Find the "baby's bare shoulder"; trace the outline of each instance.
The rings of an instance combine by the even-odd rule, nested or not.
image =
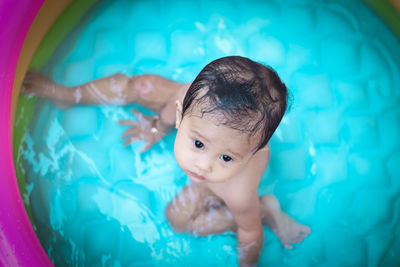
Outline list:
[[[242,171],[235,177],[226,183],[208,185],[208,188],[224,201],[230,210],[244,211],[254,206],[254,202],[258,201],[258,192],[257,192],[261,176],[268,165],[270,156],[269,147],[268,148],[258,151],[249,161]]]
[[[242,175],[245,182],[253,182],[254,179],[259,183],[259,179],[265,170],[269,163],[270,157],[270,153],[269,146],[268,146],[264,148],[255,153],[249,161],[243,171]],[[258,187],[258,183],[257,184]]]
[[[253,202],[258,200],[257,192],[261,177],[269,163],[270,154],[269,149],[264,149],[257,152],[250,160],[247,165],[241,173],[237,177],[235,185],[231,187],[226,188],[226,195],[228,199],[224,200],[231,203],[231,205],[239,209],[243,209],[254,204]]]

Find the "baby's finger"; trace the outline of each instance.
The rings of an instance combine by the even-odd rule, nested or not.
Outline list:
[[[121,120],[117,122],[119,123],[117,124],[122,125],[126,125],[136,127],[137,125],[137,121],[127,120]]]
[[[136,141],[140,141],[140,139],[134,137],[130,137],[132,138],[129,138],[126,140],[125,141],[123,144],[125,146],[126,146]]]
[[[50,79],[39,72],[35,70],[31,70],[27,72],[24,78],[27,82],[32,82],[32,83],[36,81],[41,81],[45,80],[51,82],[51,80]]]
[[[133,136],[137,137],[139,135],[140,131],[140,129],[138,128],[132,128],[128,129],[122,134],[121,139],[123,139],[129,136]]]
[[[138,120],[141,120],[144,116],[141,112],[135,109],[131,109],[131,112],[135,115]]]
[[[307,235],[311,233],[311,228],[307,226],[305,226],[301,229],[301,231],[302,229],[301,234],[303,234]]]
[[[26,75],[23,81],[23,85],[34,85],[34,78],[27,76]]]
[[[31,82],[32,78],[29,76],[27,75],[24,77],[23,84],[29,84]]]
[[[148,141],[140,150],[141,153],[143,153],[147,151],[154,143],[155,142]]]
[[[37,72],[35,72],[31,70],[29,71],[25,74],[25,78],[23,79],[27,80],[31,79],[35,77],[36,74],[37,76]]]
[[[293,248],[294,247],[290,244],[288,244],[284,245],[285,248],[289,250],[292,250]]]
[[[25,84],[23,83],[21,87],[21,88],[20,92],[30,97],[34,96],[38,95],[37,94],[30,84]]]

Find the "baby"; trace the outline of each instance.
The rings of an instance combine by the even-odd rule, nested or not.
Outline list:
[[[168,205],[165,212],[168,221],[175,231],[203,236],[222,233],[229,230],[237,233],[238,243],[238,259],[241,267],[256,265],[264,242],[263,224],[267,225],[279,238],[284,247],[289,249],[293,248],[293,243],[300,243],[310,232],[310,228],[298,223],[281,210],[279,203],[273,195],[258,196],[257,191],[261,176],[267,167],[270,156],[269,140],[279,124],[286,110],[287,102],[287,90],[275,71],[247,58],[234,56],[217,59],[203,69],[192,83],[180,84],[155,75],[145,75],[128,77],[120,73],[79,86],[68,88],[57,84],[33,70],[26,75],[23,93],[51,99],[68,104],[96,104],[121,105],[135,102],[157,112],[158,116],[146,116],[136,110],[132,110],[138,120],[134,121],[125,120],[118,123],[130,126],[124,133],[125,145],[138,140],[146,141],[143,150],[147,150],[156,142],[166,135],[169,129],[175,126],[177,130],[174,151],[177,162],[192,182],[184,188]]]

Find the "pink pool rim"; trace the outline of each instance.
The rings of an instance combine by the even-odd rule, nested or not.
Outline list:
[[[12,92],[13,82],[19,56],[24,40],[31,25],[44,0],[32,0],[28,1],[18,0],[2,0],[0,3],[0,115],[0,151],[1,155],[0,168],[0,266],[53,266],[40,244],[35,234],[24,208],[17,182],[12,155],[11,136],[11,121],[10,117]]]

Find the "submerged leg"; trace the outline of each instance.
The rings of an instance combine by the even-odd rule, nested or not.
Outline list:
[[[209,210],[199,214],[192,222],[192,233],[196,235],[203,236],[214,235],[223,233],[229,231],[236,232],[237,226],[230,212],[224,204],[223,206],[214,208],[209,208]]]
[[[230,212],[220,198],[219,198],[208,189],[201,185],[197,184],[192,184],[183,188],[181,192],[169,203],[166,209],[166,215],[167,219],[176,232],[188,232],[195,235],[203,236],[222,233],[228,230],[235,231],[236,229],[236,225]]]
[[[226,231],[236,231],[237,227],[232,215],[222,200],[215,195],[209,190],[193,184],[185,187],[168,205],[166,211],[167,218],[174,230],[178,232],[188,232],[192,234],[203,236],[222,233]],[[278,237],[285,248],[289,249],[293,248],[293,243],[299,243],[310,234],[311,230],[309,227],[301,224],[296,221],[287,214],[281,210],[279,203],[275,196],[271,195],[265,195],[260,197],[260,204],[262,223],[270,228]]]
[[[303,239],[309,235],[311,231],[309,227],[301,224],[296,221],[287,214],[281,210],[280,205],[278,201],[275,196],[271,195],[264,195],[260,197],[260,201],[262,220],[263,224],[269,226],[272,231],[276,234],[285,248],[289,249],[293,249],[292,243],[299,243],[303,241]]]
[[[56,83],[35,70],[32,70],[27,73],[23,84],[22,93],[33,95],[70,105],[85,104],[123,105],[133,103],[137,103],[159,113],[169,99],[184,85],[170,80],[157,75],[143,75],[128,77],[123,74],[116,74],[106,77],[94,80],[81,85],[67,87]]]

